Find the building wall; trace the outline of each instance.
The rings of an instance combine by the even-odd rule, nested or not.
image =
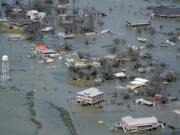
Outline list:
[[[124,127],[128,130],[134,129],[143,128],[143,126],[145,126],[144,129],[145,129],[147,125],[147,129],[149,125],[149,128],[157,128],[158,127],[158,123],[152,123],[141,125],[127,125],[126,123],[122,123]]]
[[[105,99],[104,98],[103,94],[93,97],[91,97],[84,95],[77,95],[76,99],[77,103],[78,101],[82,101],[89,104],[98,104],[96,103],[101,102]]]

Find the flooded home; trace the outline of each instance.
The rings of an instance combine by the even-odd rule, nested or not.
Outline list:
[[[121,122],[122,126],[124,132],[137,132],[146,131],[154,129],[158,129],[159,125],[160,126],[156,117],[155,116],[149,117],[135,118],[131,116],[128,116],[121,118]]]
[[[135,78],[134,80],[130,82],[127,86],[127,88],[132,89],[132,90],[142,86],[145,86],[149,81],[149,80],[142,78]]]
[[[77,103],[81,104],[82,105],[89,105],[91,106],[96,105],[103,102],[104,100],[104,93],[97,88],[91,87],[93,88],[91,88],[78,92],[76,98]]]
[[[159,6],[161,7],[157,7],[153,10],[153,14],[152,12],[151,16],[163,18],[179,18],[180,16],[180,8],[178,7],[172,7],[168,6],[170,7],[166,6],[168,7],[164,6]]]
[[[43,51],[47,51],[49,49],[45,46],[47,45],[41,44],[37,44],[35,47],[35,51],[40,55],[42,55]]]
[[[148,20],[128,20],[130,21],[126,21],[126,26],[131,27],[147,27],[151,26],[151,22]]]
[[[59,56],[59,53],[56,51],[52,49],[47,48],[47,46],[43,44],[38,44],[35,46],[35,50],[38,55],[43,58],[47,58],[46,59],[49,57],[50,58],[54,58]]]

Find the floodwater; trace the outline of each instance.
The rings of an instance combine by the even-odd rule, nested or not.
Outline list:
[[[21,40],[15,41],[9,40],[7,35],[0,34],[0,56],[6,54],[9,56],[10,74],[11,82],[8,83],[5,88],[0,87],[0,135],[69,135],[68,129],[64,124],[57,111],[52,108],[49,103],[52,103],[60,107],[64,107],[69,111],[79,135],[123,135],[124,133],[120,131],[112,132],[110,130],[114,122],[118,121],[122,117],[129,115],[136,117],[156,116],[159,120],[174,126],[179,130],[180,128],[180,116],[175,114],[172,110],[180,108],[180,101],[173,102],[163,105],[158,105],[154,107],[139,106],[133,103],[133,99],[127,100],[123,106],[107,105],[102,109],[81,107],[75,104],[74,97],[76,92],[85,89],[80,87],[73,86],[68,83],[71,78],[71,74],[61,60],[57,59],[55,61],[56,68],[50,70],[47,65],[38,63],[39,59],[29,59],[26,54],[31,51],[31,43],[27,41]],[[96,41],[94,41],[87,46],[84,41],[84,37],[80,35],[76,38],[70,41],[74,49],[83,51],[88,53],[93,57],[101,57],[108,53],[107,49],[100,46],[104,45],[108,45],[112,43],[112,39],[117,37],[126,39],[126,47],[129,43],[138,46],[144,46],[137,41],[135,37],[140,36],[136,31],[125,28],[125,22],[130,19],[150,19],[150,11],[145,8],[148,6],[159,5],[163,4],[180,6],[180,2],[168,1],[159,1],[153,2],[153,0],[144,1],[142,0],[108,0],[104,1],[96,0],[77,0],[77,5],[80,7],[93,6],[99,10],[108,14],[108,16],[102,19],[104,23],[103,27],[97,26],[97,32],[110,27],[114,33],[118,33],[118,35],[112,36],[107,35],[103,36],[99,34]],[[180,28],[180,24],[179,21],[167,19],[152,19],[152,23],[155,27],[158,33],[151,35],[147,32],[142,32],[141,36],[146,37],[150,43],[154,44],[158,47],[149,49],[143,51],[151,52],[153,55],[154,62],[158,63],[163,62],[168,64],[168,69],[173,69],[180,72],[180,59],[176,58],[176,51],[180,44],[180,41],[177,42],[176,46],[170,46],[166,48],[160,48],[159,44],[167,39],[167,36],[160,33],[167,32],[176,31],[176,28]],[[33,89],[35,93],[33,101],[36,114],[36,119],[42,124],[42,128],[37,129],[35,124],[31,122],[31,115],[28,110],[26,93]],[[126,82],[117,81],[105,82],[102,86],[98,86],[107,94],[117,90],[115,86],[120,85],[126,86]],[[162,91],[165,93],[171,93],[172,96],[176,96],[180,98],[180,94],[179,90],[180,86],[180,79],[178,76],[177,81],[168,85],[166,90]],[[152,133],[154,135],[179,135],[180,132],[165,128]],[[63,41],[59,40],[48,41],[48,38],[45,38],[45,42],[50,45],[53,44],[58,45]],[[104,120],[105,125],[97,125],[97,120]],[[158,28],[163,23],[163,29]],[[13,0],[6,0],[9,2],[13,2]],[[109,7],[114,10],[109,11]],[[53,35],[48,35],[49,37],[53,37]],[[146,135],[150,135],[150,133],[146,133]]]

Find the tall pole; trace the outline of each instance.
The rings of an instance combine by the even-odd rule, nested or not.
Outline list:
[[[5,55],[3,56],[2,57],[2,65],[1,78],[1,82],[4,84],[8,82],[9,80],[9,64],[8,57],[9,56]]]

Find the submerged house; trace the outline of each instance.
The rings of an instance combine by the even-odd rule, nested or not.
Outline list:
[[[134,118],[131,116],[125,116],[127,117],[123,117],[121,120],[121,125],[125,133],[126,132],[133,132],[146,131],[154,129],[156,129],[160,126],[159,125],[157,118],[155,116],[149,117],[138,118]]]
[[[35,52],[36,50],[37,54],[42,55],[43,52],[48,50],[49,49],[45,46],[47,45],[41,44],[37,44],[35,47]]]
[[[127,88],[132,89],[132,90],[142,86],[145,86],[149,81],[149,80],[142,78],[135,78],[134,80],[130,82],[127,86]]]
[[[104,92],[99,90],[98,88],[93,87],[79,92],[78,92],[76,96],[76,102],[82,105],[96,105],[104,101]]]
[[[130,21],[126,21],[126,26],[131,27],[147,27],[151,26],[151,22],[147,20],[134,20]]]
[[[180,8],[178,7],[169,7],[162,6],[155,8],[152,12],[151,16],[165,18],[176,18],[180,17]]]
[[[38,55],[42,57],[48,57],[52,58],[60,56],[59,55],[59,53],[57,51],[47,48],[46,45],[42,44],[38,44],[35,46],[35,50]]]

